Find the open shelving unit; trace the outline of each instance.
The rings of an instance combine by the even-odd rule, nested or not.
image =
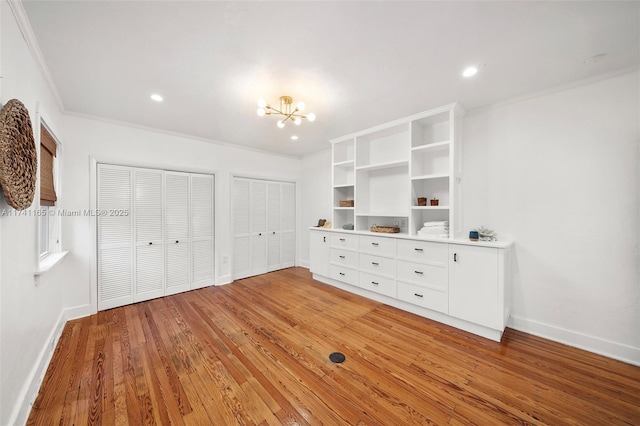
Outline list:
[[[338,230],[351,223],[356,231],[368,231],[374,224],[380,226],[399,226],[401,234],[416,235],[424,222],[449,220],[450,238],[460,233],[460,186],[462,181],[460,128],[464,110],[460,105],[454,103],[332,140],[333,227]],[[340,200],[354,200],[354,207],[340,207]],[[418,206],[417,197],[426,197],[428,206]],[[430,201],[435,198],[439,200],[437,206],[430,205]]]

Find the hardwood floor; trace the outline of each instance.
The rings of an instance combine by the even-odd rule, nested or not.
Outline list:
[[[93,316],[67,322],[28,420],[31,425],[144,424],[226,425],[309,424],[346,425],[475,424],[578,424],[589,425],[640,424],[640,368],[509,329],[499,344],[316,282],[305,268],[292,268],[234,282],[229,285],[203,289],[101,312]],[[327,357],[337,350],[347,355],[344,364],[334,364]]]

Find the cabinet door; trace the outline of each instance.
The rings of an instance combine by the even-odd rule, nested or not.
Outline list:
[[[166,242],[165,265],[166,271],[165,294],[168,295],[189,290],[191,281],[190,255],[191,251],[190,242],[190,205],[190,192],[189,174],[177,172],[165,172],[165,238]]]
[[[191,250],[192,279],[191,288],[194,289],[212,285],[214,284],[214,177],[210,175],[191,174]]]
[[[325,277],[329,277],[330,247],[330,235],[328,232],[318,231],[310,231],[310,253],[309,257],[310,271],[314,274],[320,275]]]
[[[134,178],[134,205],[136,245],[135,258],[134,302],[136,302],[164,296],[163,227],[163,172],[159,170],[135,168],[133,172]]]
[[[500,329],[499,296],[499,275],[498,271],[499,265],[498,249],[494,248],[449,244],[449,314],[468,321],[496,329]]]
[[[117,210],[128,211],[129,215],[100,215],[97,220],[98,230],[98,309],[102,310],[133,303],[133,250],[132,171],[130,167],[113,166],[99,164],[97,170],[97,208],[101,211]]]

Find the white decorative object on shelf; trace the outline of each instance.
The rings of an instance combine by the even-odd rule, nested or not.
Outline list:
[[[482,226],[475,229],[478,232],[480,241],[496,241],[498,240],[497,235],[494,231],[486,227]]]

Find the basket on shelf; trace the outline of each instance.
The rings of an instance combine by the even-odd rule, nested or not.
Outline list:
[[[370,227],[371,232],[388,233],[398,233],[400,232],[400,228],[396,226],[378,226],[374,224],[371,228]]]
[[[354,200],[341,200],[340,203],[340,207],[354,207]]]
[[[418,197],[417,200],[418,206],[427,206],[427,198],[425,197]]]
[[[430,201],[430,205],[433,206],[438,206],[439,204],[439,200],[437,199],[431,199]]]

